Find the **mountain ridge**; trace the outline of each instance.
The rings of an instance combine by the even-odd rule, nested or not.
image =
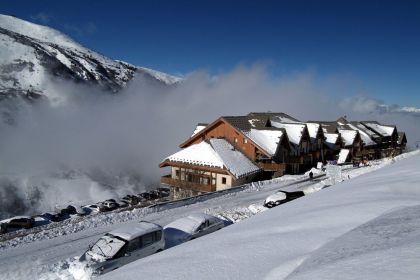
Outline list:
[[[103,89],[114,93],[126,87],[135,75],[141,75],[150,80],[165,85],[172,85],[180,82],[181,78],[177,77],[144,67],[136,66],[120,60],[113,60],[101,54],[87,48],[73,40],[68,36],[50,27],[36,24],[12,16],[0,15],[0,96],[26,96],[30,94],[49,96],[48,85],[51,80],[61,79],[98,86]]]

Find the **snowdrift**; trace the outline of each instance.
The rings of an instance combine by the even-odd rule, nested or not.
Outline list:
[[[105,275],[100,279],[133,279],[141,275],[142,279],[338,279],[416,279],[420,279],[420,216],[420,156],[417,152],[413,157],[402,160],[366,175],[342,183],[335,186],[272,209],[210,235],[192,241],[138,261]]]

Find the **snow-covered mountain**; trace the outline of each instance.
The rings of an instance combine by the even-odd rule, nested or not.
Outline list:
[[[139,75],[166,85],[177,83],[180,78],[146,68],[135,66],[125,62],[110,59],[77,43],[67,36],[58,31],[48,27],[28,22],[12,16],[0,15],[0,97],[13,95],[40,94],[48,96],[48,85],[51,79],[60,78],[77,82],[97,85],[112,92],[116,92],[127,85],[134,75]]]

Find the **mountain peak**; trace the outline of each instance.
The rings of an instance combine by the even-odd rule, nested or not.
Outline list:
[[[112,92],[116,92],[125,87],[129,81],[133,78],[135,73],[141,74],[147,78],[166,85],[170,85],[179,82],[180,78],[143,67],[137,67],[128,63],[108,58],[79,44],[66,35],[52,28],[29,22],[9,15],[0,15],[0,96],[11,96],[25,95],[28,91],[37,92],[43,95],[49,96],[48,87],[50,79],[62,79],[69,80],[79,83],[93,84]]]

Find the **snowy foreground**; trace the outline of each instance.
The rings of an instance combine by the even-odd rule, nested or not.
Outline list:
[[[316,279],[336,279],[339,272],[341,279],[369,278],[384,279],[418,279],[420,274],[418,262],[420,255],[420,205],[420,172],[417,167],[420,162],[420,152],[415,152],[397,157],[395,163],[388,159],[372,163],[370,167],[343,170],[341,178],[346,181],[320,191],[330,180],[289,184],[307,176],[289,176],[249,186],[239,191],[216,195],[184,204],[180,203],[87,217],[82,220],[76,219],[64,222],[57,227],[45,227],[40,231],[0,243],[0,279],[76,279],[89,279],[89,272],[77,270],[73,264],[76,256],[80,256],[89,245],[105,233],[125,225],[136,223],[140,220],[148,220],[163,226],[178,218],[199,212],[225,216],[233,220],[235,224],[212,234],[172,248],[133,263],[103,276],[104,279],[137,279],[140,274],[142,279],[274,279],[293,278]],[[306,191],[307,196],[269,210],[262,206],[264,199],[278,189]]]
[[[189,242],[136,262],[103,276],[103,279],[134,279],[140,276],[144,279],[420,279],[420,168],[420,156],[418,154],[410,158],[396,162],[379,170],[291,202],[260,214],[208,236]]]

